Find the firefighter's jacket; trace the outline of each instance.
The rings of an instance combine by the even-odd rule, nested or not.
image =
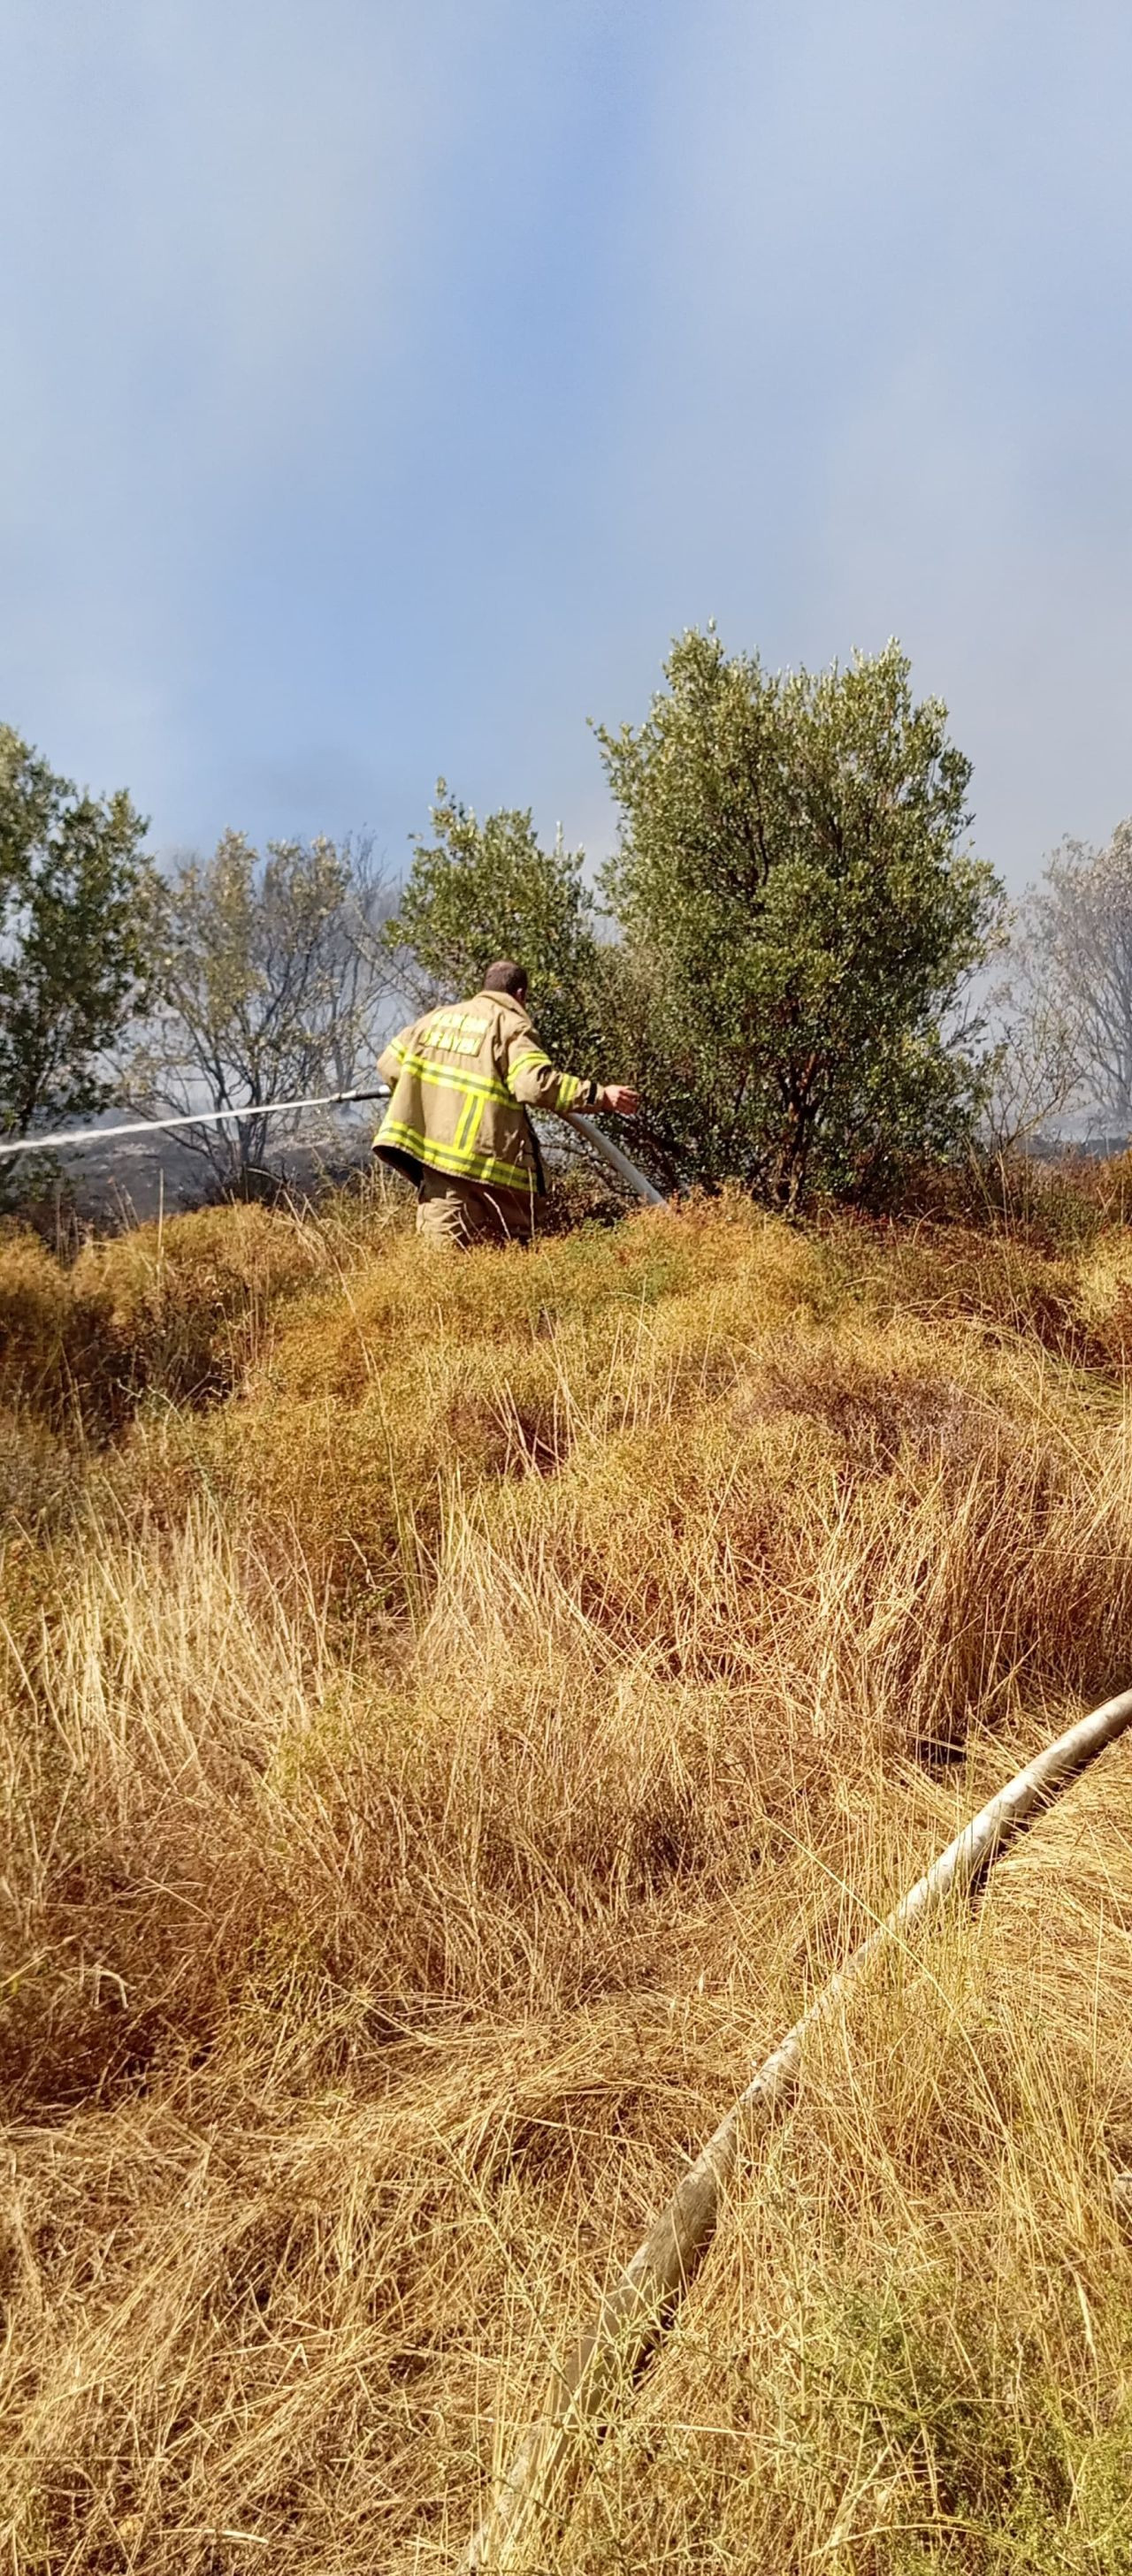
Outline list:
[[[598,1084],[555,1069],[539,1044],[526,1007],[507,994],[484,991],[466,1003],[433,1009],[396,1037],[379,1057],[378,1071],[393,1093],[374,1142],[375,1154],[419,1184],[423,1166],[487,1187],[541,1192],[544,1186],[537,1144],[526,1109],[564,1112],[594,1106]]]

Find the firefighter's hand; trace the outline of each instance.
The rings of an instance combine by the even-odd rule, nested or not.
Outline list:
[[[603,1087],[599,1093],[597,1107],[628,1118],[636,1113],[639,1103],[639,1095],[635,1090],[625,1085],[611,1084]]]

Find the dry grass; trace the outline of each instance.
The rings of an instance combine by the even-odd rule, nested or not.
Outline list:
[[[61,1270],[28,1242],[0,1253],[4,1631],[1,2066],[7,2124],[0,2541],[13,2573],[423,2570],[452,2563],[555,2346],[587,2311],[750,2064],[967,1811],[1075,1706],[1129,1680],[1132,1472],[1122,1387],[1132,1296],[1124,1234],[1102,1230],[1075,1254],[975,1232],[787,1231],[737,1207],[658,1215],[522,1253],[428,1261],[383,1200],[310,1217],[249,1208],[140,1231]],[[1126,2576],[1132,2555],[1132,2261],[1117,2174],[1132,2163],[1132,1756],[1117,1750],[1004,1868],[976,1921],[930,1935],[826,2030],[649,2382],[594,2454],[583,2491],[538,2563],[565,2576],[776,2568],[888,2576],[923,2568]]]

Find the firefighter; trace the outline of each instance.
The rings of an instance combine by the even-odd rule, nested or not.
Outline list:
[[[629,1116],[637,1109],[637,1093],[621,1084],[607,1085],[556,1070],[540,1046],[526,1008],[527,974],[522,967],[503,959],[489,967],[481,991],[468,1002],[433,1009],[390,1041],[377,1066],[392,1095],[373,1147],[380,1160],[411,1178],[418,1190],[417,1230],[436,1241],[465,1246],[490,1240],[531,1239],[536,1200],[545,1190],[540,1154],[527,1109],[563,1112],[602,1109]]]

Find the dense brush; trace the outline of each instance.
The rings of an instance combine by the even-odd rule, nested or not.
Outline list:
[[[1132,1680],[1132,1466],[1123,1399],[1132,1274],[1121,1230],[1093,1227],[1079,1249],[975,1229],[786,1228],[733,1204],[644,1217],[521,1252],[428,1260],[383,1198],[326,1212],[221,1211],[91,1248],[68,1270],[27,1240],[0,1251],[0,1504],[5,1512],[0,2049],[7,2126],[0,2532],[13,2576],[203,2576],[261,2565],[333,2576],[450,2564],[551,2360],[761,2052],[972,1806],[1080,1704]],[[752,2171],[675,2335],[540,2561],[568,2576],[769,2567],[886,2576],[926,2568],[1117,2576],[1132,2562],[1132,2269],[1122,2171],[1132,2163],[1132,1756],[1117,1750],[1007,1866],[973,1924],[954,1922],[873,1978],[812,2054],[797,2104]]]

